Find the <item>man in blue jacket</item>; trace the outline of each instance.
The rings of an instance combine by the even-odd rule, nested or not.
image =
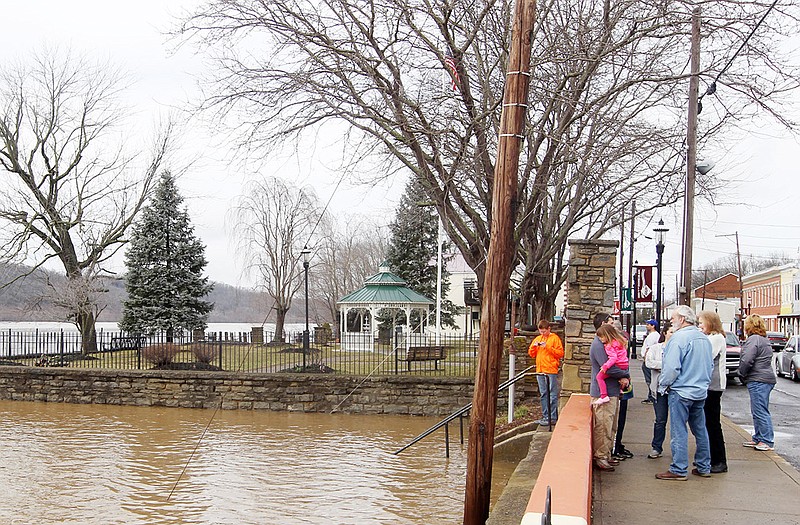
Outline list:
[[[656,479],[669,480],[686,480],[688,468],[688,443],[687,422],[696,442],[695,465],[692,474],[704,477],[710,477],[710,447],[705,423],[704,406],[713,367],[712,350],[710,341],[696,326],[697,319],[693,310],[687,306],[681,306],[676,309],[671,318],[674,334],[663,351],[662,370],[659,379],[659,393],[664,394],[668,392],[672,462],[667,472],[656,474]]]

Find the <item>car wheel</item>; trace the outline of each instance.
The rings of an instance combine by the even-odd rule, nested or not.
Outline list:
[[[793,381],[797,382],[799,379],[796,368],[793,363],[790,370],[790,379]]]
[[[784,375],[781,369],[780,365],[779,360],[777,357],[774,361],[774,368],[777,376],[779,377],[783,377]]]

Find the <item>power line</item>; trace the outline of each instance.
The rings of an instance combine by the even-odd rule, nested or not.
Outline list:
[[[776,5],[779,0],[774,0],[773,2],[764,14],[745,39],[734,54],[716,76],[705,92],[699,96],[698,103],[698,111],[702,108],[701,102],[703,97],[707,94],[711,95],[716,92],[716,83],[731,65],[733,61],[743,49],[750,39],[758,29],[765,19]]]

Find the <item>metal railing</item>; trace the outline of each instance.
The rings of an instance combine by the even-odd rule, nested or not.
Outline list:
[[[445,443],[446,457],[450,458],[449,429],[449,423],[458,418],[460,423],[460,443],[464,444],[463,421],[463,416],[472,409],[473,404],[469,403],[446,417],[442,420],[417,436],[407,444],[393,453],[394,455],[398,455],[409,448],[441,428],[444,427],[445,431]],[[518,374],[499,385],[497,392],[501,392],[524,378],[528,376],[545,375],[529,372],[536,367],[533,365],[528,367]],[[550,383],[548,379],[546,393],[549,399],[550,391]],[[550,427],[552,430],[552,421],[548,420]]]
[[[171,368],[220,370],[262,373],[287,372],[330,373],[361,376],[374,375],[409,375],[474,377],[477,360],[479,338],[442,334],[437,345],[432,334],[411,334],[403,337],[373,338],[370,334],[341,341],[328,337],[315,337],[312,332],[308,351],[303,351],[302,332],[285,333],[283,338],[267,331],[260,340],[255,340],[250,332],[223,333],[210,331],[201,336],[184,333],[173,338],[168,349],[162,348],[168,343],[166,335],[142,336],[120,332],[98,331],[92,351],[85,351],[80,333],[61,330],[57,332],[0,330],[0,363],[45,366],[65,366],[85,368],[128,369]]]

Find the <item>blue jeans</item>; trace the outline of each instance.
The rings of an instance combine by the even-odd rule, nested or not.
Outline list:
[[[550,420],[554,422],[558,419],[558,399],[559,395],[558,386],[558,378],[557,374],[536,375],[541,399],[542,419],[547,421],[549,412]],[[547,387],[548,377],[549,381],[550,394],[548,400],[548,385]]]
[[[655,450],[660,453],[663,452],[663,445],[666,435],[666,428],[669,410],[668,399],[668,394],[657,394],[656,399],[653,405],[655,416],[653,431],[653,437],[651,445],[653,450]]]
[[[749,392],[751,409],[754,426],[753,440],[757,443],[762,442],[772,447],[774,446],[774,435],[771,417],[769,410],[769,398],[772,390],[775,385],[761,382],[751,381],[746,384]]]
[[[651,388],[652,371],[643,362],[641,367],[643,372],[645,382],[648,386],[648,394],[647,399],[651,401],[655,402],[655,398],[653,396],[653,390],[657,390],[657,384],[655,388]]]
[[[710,447],[705,422],[704,405],[706,400],[693,400],[685,399],[673,392],[668,396],[670,427],[672,462],[669,469],[672,473],[684,476],[688,473],[688,441],[687,422],[696,442],[695,463],[699,472],[710,472]]]

